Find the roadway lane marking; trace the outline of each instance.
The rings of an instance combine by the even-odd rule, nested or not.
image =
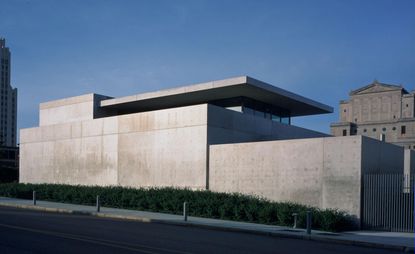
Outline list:
[[[97,244],[117,248],[124,249],[136,252],[151,254],[156,254],[159,252],[152,252],[155,251],[160,251],[174,253],[187,254],[191,254],[190,252],[186,252],[168,249],[148,246],[144,245],[124,243],[115,241],[100,239],[83,236],[79,236],[71,234],[55,232],[37,229],[23,227],[4,224],[0,223],[0,227],[12,228],[13,229],[20,230],[48,235],[74,240]],[[137,249],[137,247],[145,248],[150,250]],[[133,247],[127,247],[131,245]]]

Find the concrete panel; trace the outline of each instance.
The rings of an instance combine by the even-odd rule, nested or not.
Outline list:
[[[255,116],[234,111],[213,105],[208,105],[208,144],[219,144],[245,142],[274,140],[293,139],[305,138],[324,137],[329,135],[291,125],[284,124]]]
[[[21,149],[22,154],[21,158],[20,182],[43,183],[79,184],[88,185],[117,185],[117,135],[108,135],[106,136],[68,139],[22,144]]]
[[[200,189],[206,188],[207,156],[207,104],[180,108],[87,120],[76,122],[49,125],[22,130],[21,143],[21,153],[20,182],[80,184],[85,185],[121,185],[138,187],[147,186],[170,186]]]
[[[361,136],[349,136],[347,137],[325,138],[323,150],[324,152],[324,160],[322,165],[319,165],[323,168],[322,181],[322,208],[334,208],[346,211],[359,217],[360,217],[361,170],[361,153],[362,145]]]
[[[39,119],[39,125],[42,126],[65,123],[72,122],[77,122],[87,120],[91,120],[96,118],[103,117],[107,116],[106,112],[99,108],[101,100],[107,99],[111,97],[95,94],[87,94],[85,95],[77,96],[48,102],[40,104]]]
[[[137,132],[170,128],[177,128],[189,126],[207,125],[207,116],[206,112],[207,108],[207,104],[185,107],[161,110],[139,113],[124,115],[118,117],[118,127],[119,133]]]
[[[87,120],[93,120],[93,101],[89,102],[85,102],[56,107],[53,108],[41,109],[39,113],[39,126],[43,126],[62,123],[69,122],[73,122]]]
[[[294,201],[305,204],[320,207],[322,206],[322,198],[321,187],[322,187],[323,143],[323,139],[299,139],[299,140],[246,143],[221,145],[214,145],[210,146],[209,181],[209,186],[210,190],[220,192],[236,192],[257,195],[273,200],[282,201]]]
[[[401,147],[360,136],[347,136],[345,137],[335,137],[247,143],[216,145],[210,145],[209,164],[209,186],[212,191],[225,192],[236,192],[257,195],[276,201],[291,201],[323,208],[331,208],[343,210],[360,218],[361,180],[364,172],[402,172],[403,162],[403,151]]]
[[[20,129],[20,140],[24,140],[25,144],[26,143],[38,142],[42,140],[41,131],[41,129],[39,128],[28,128],[26,129]]]
[[[361,209],[360,204],[362,190],[361,181],[363,172],[402,172],[403,166],[403,151],[401,147],[360,136],[347,136],[345,137],[334,137],[307,139],[216,145],[210,145],[209,164],[209,186],[212,191],[225,192],[237,192],[262,196],[271,200],[280,201],[291,201],[323,208],[330,208],[343,210],[360,218]]]
[[[83,179],[79,174],[80,165],[79,161],[81,149],[80,150],[82,139],[66,139],[64,140],[58,140],[54,142],[54,148],[51,154],[53,154],[54,162],[49,169],[49,170],[53,172],[51,182],[56,183],[69,184],[74,181],[80,182],[80,184],[84,183],[86,179]]]
[[[270,135],[271,131],[272,122],[269,120],[237,112],[213,105],[209,105],[208,110],[208,122],[209,126],[216,127],[242,132],[253,133],[266,135]]]
[[[292,125],[288,125],[276,122],[272,122],[272,136],[277,138],[278,139],[295,139],[312,138],[329,137],[330,135],[307,129],[306,129]]]
[[[83,121],[82,124],[82,137],[99,136],[103,135],[103,128],[104,122],[102,118],[101,119],[97,119],[90,121]]]
[[[82,136],[82,122],[74,122],[70,124],[71,126],[71,138],[81,138]]]
[[[204,189],[206,185],[206,158],[207,154],[206,135],[206,126],[196,126],[191,127],[128,133],[119,135],[119,151],[118,172],[119,184],[124,186],[145,187],[163,186],[186,187],[194,189]]]
[[[261,140],[261,135],[260,135],[256,133],[239,131],[235,130],[217,127],[209,126],[208,129],[208,138],[209,144],[223,144],[232,143],[249,142]],[[264,140],[268,139],[264,137]]]
[[[362,136],[362,173],[378,173],[382,172],[391,173],[403,173],[404,165],[404,148],[396,145],[391,144],[367,137]]]
[[[57,125],[53,125],[47,126],[41,130],[41,137],[43,141],[51,141],[61,139],[67,139],[71,138],[71,128],[70,124],[61,124]]]
[[[19,170],[19,181],[23,183],[54,183],[54,173],[53,169],[54,161],[54,142],[44,142],[40,143],[29,143],[20,145],[20,158],[24,157],[24,160],[20,159],[20,169],[24,168],[24,170]]]
[[[109,134],[117,134],[118,132],[118,117],[109,117],[101,119],[103,120],[103,133],[104,135]]]
[[[60,107],[65,106],[87,102],[93,101],[94,95],[93,93],[89,93],[91,94],[86,94],[78,96],[71,97],[60,99],[42,103],[40,103],[40,107],[38,107],[42,110],[52,108]]]

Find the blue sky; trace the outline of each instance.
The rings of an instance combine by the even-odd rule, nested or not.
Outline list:
[[[409,90],[415,89],[415,0],[378,0],[272,1],[258,0],[248,1],[214,0],[204,1],[198,0],[178,1],[76,0],[66,1],[44,0],[0,0],[0,36],[4,37],[12,52],[12,85],[18,88],[18,128],[32,127],[38,125],[38,103],[46,101],[93,92],[116,97],[177,86],[243,75],[247,75],[332,106],[336,110],[333,114],[297,118],[293,118],[293,124],[329,133],[329,124],[338,120],[337,108],[339,100],[348,98],[349,91],[371,83],[375,78],[382,82],[403,85]]]

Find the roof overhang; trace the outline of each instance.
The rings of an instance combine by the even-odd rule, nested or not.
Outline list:
[[[228,79],[175,88],[112,99],[102,100],[100,106],[104,109],[123,111],[138,112],[192,105],[201,104],[216,100],[238,97],[246,97],[278,107],[287,109],[291,112],[291,116],[300,116],[329,113],[333,113],[333,108],[329,106],[301,96],[252,78],[245,76]]]

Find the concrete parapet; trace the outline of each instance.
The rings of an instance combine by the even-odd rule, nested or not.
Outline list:
[[[402,172],[403,166],[403,151],[399,152],[401,147],[377,141],[371,143],[371,139],[360,136],[348,136],[346,137],[334,137],[246,143],[214,145],[210,146],[209,181],[209,186],[212,191],[225,192],[236,192],[261,196],[276,201],[291,201],[322,208],[332,208],[344,210],[360,218],[361,175],[365,172],[370,172],[365,167],[376,166],[378,172]]]
[[[87,120],[91,120],[95,118],[106,116],[106,113],[101,109],[99,104],[101,100],[107,99],[112,97],[95,94],[88,94],[84,95],[78,96],[52,101],[43,103],[40,104],[39,121],[39,125],[42,126],[72,122]]]

